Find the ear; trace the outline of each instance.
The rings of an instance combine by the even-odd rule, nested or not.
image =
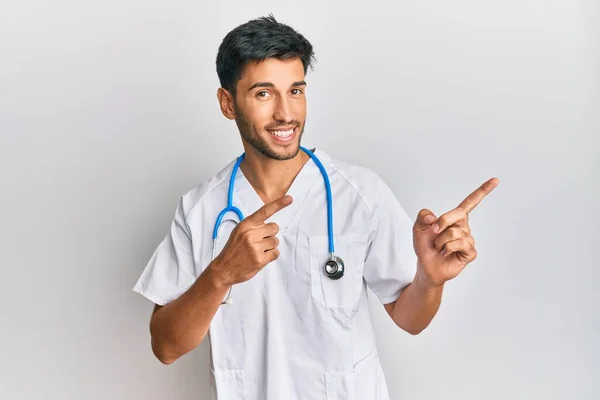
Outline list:
[[[231,120],[235,119],[235,114],[233,101],[233,97],[230,92],[225,89],[220,87],[217,92],[217,96],[220,106],[222,112],[225,117]]]

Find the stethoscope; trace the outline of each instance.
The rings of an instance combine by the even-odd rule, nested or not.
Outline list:
[[[344,263],[342,259],[334,254],[333,221],[331,186],[327,173],[323,165],[313,152],[301,146],[300,149],[306,153],[315,163],[318,167],[322,175],[324,181],[326,192],[327,211],[328,233],[330,258],[326,262],[324,266],[324,272],[326,276],[333,280],[339,280],[344,274]],[[227,206],[220,213],[217,218],[213,232],[213,243],[211,261],[215,259],[216,245],[218,235],[218,231],[224,216],[227,212],[233,212],[238,216],[240,223],[244,218],[243,214],[238,207],[233,206],[232,202],[235,179],[239,166],[245,156],[244,152],[237,160],[232,170],[229,185]],[[221,304],[232,304],[231,293],[233,287],[230,287],[227,297]]]

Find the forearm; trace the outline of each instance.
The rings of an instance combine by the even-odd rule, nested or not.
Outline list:
[[[159,360],[168,365],[198,346],[207,334],[211,322],[228,290],[229,286],[222,284],[211,263],[187,291],[174,301],[156,310],[153,314],[150,326],[152,341],[152,350]]]
[[[404,289],[400,296],[394,304],[392,312],[392,318],[397,325],[404,330],[414,335],[418,334],[428,326],[436,314],[440,306],[444,284],[434,286],[418,273],[412,283]]]

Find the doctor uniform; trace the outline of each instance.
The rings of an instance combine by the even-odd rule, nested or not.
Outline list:
[[[330,255],[328,248],[327,209],[323,176],[314,161],[308,159],[288,190],[294,201],[266,221],[279,224],[279,258],[269,264],[250,280],[233,286],[230,305],[220,305],[209,328],[211,400],[389,400],[389,394],[377,351],[368,300],[367,286],[385,304],[396,300],[415,275],[417,261],[412,244],[412,221],[389,188],[377,174],[367,168],[336,159],[320,149],[313,149],[314,153],[324,166],[331,183],[335,253],[344,260],[345,275],[337,281],[324,274],[324,265]],[[229,179],[236,160],[232,160],[221,172],[182,195],[169,231],[154,253],[133,289],[158,305],[164,305],[175,299],[188,289],[212,260],[212,232],[217,216],[227,204]],[[239,168],[237,169],[232,202],[247,216],[263,206],[263,202]],[[221,252],[238,218],[234,213],[227,213],[219,231],[216,252]]]

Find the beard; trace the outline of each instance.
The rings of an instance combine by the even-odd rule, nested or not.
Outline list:
[[[300,149],[300,145],[305,126],[306,120],[302,123],[293,119],[290,123],[277,125],[272,127],[265,127],[265,132],[268,129],[275,129],[279,126],[286,126],[293,125],[301,129],[298,133],[298,137],[297,141],[286,146],[284,151],[278,151],[270,146],[266,138],[262,136],[255,130],[250,122],[238,108],[234,104],[234,107],[236,114],[235,120],[241,135],[244,140],[250,144],[253,148],[264,156],[273,159],[282,161],[294,158],[298,153]],[[266,135],[271,135],[267,131]]]

